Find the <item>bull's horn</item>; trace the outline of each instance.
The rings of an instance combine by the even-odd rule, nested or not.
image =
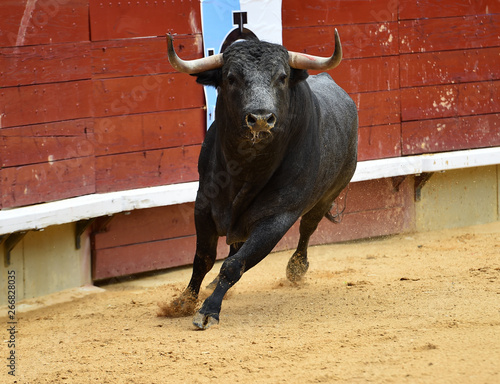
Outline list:
[[[342,59],[342,49],[340,40],[339,35],[337,29],[335,29],[335,50],[332,56],[327,58],[323,57],[313,56],[301,53],[293,52],[289,52],[289,63],[290,67],[298,69],[315,70],[320,70],[325,71],[334,68],[339,65]]]
[[[173,42],[173,38],[171,34],[167,34],[168,58],[170,63],[177,71],[190,74],[200,73],[205,71],[222,67],[223,63],[223,58],[222,54],[214,55],[199,59],[190,60],[186,61],[179,58],[176,53],[174,49]]]

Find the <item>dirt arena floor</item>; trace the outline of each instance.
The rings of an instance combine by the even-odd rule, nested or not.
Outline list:
[[[223,304],[220,324],[205,331],[195,331],[190,318],[157,318],[157,303],[178,295],[189,279],[190,270],[183,269],[152,277],[104,286],[105,291],[19,314],[16,378],[6,376],[5,360],[1,365],[0,383],[212,383],[500,383],[500,222],[486,225],[428,233],[408,234],[375,240],[310,248],[310,270],[301,284],[293,285],[285,279],[285,268],[292,251],[273,254],[243,277]],[[37,303],[50,304],[49,298],[41,298]],[[8,355],[4,343],[1,356]],[[207,279],[215,277],[215,270]]]

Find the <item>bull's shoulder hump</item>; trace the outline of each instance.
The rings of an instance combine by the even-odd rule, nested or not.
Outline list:
[[[350,97],[345,90],[344,90],[338,85],[336,83],[328,73],[321,73],[317,75],[309,76],[306,80],[311,90],[318,98],[320,100],[326,101],[327,100],[333,101],[334,99],[338,103],[342,100],[348,104],[354,103]]]
[[[335,82],[329,74],[325,72],[323,72],[316,75],[311,75],[307,78],[307,82],[310,84],[322,83],[326,84],[331,83],[336,84]]]
[[[306,80],[309,85],[311,89],[332,88],[334,88],[339,87],[328,73],[319,73],[321,74],[313,75],[309,76]]]

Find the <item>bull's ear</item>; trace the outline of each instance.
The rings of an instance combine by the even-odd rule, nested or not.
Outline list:
[[[213,69],[215,70],[211,70],[191,75],[197,77],[197,83],[208,86],[219,87],[222,81],[222,70],[220,69]]]
[[[308,70],[303,70],[299,69],[291,68],[289,84],[291,85],[289,86],[294,86],[300,82],[306,79],[309,75],[307,71]]]

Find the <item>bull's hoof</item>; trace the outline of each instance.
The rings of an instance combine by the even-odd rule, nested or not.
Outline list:
[[[289,281],[295,283],[301,280],[307,271],[309,266],[309,261],[308,263],[307,258],[295,252],[290,259],[287,266],[286,271],[286,276]]]
[[[203,314],[199,312],[198,312],[194,315],[193,320],[193,324],[198,328],[202,330],[205,330],[214,325],[217,325],[219,322],[219,315],[217,314]]]

